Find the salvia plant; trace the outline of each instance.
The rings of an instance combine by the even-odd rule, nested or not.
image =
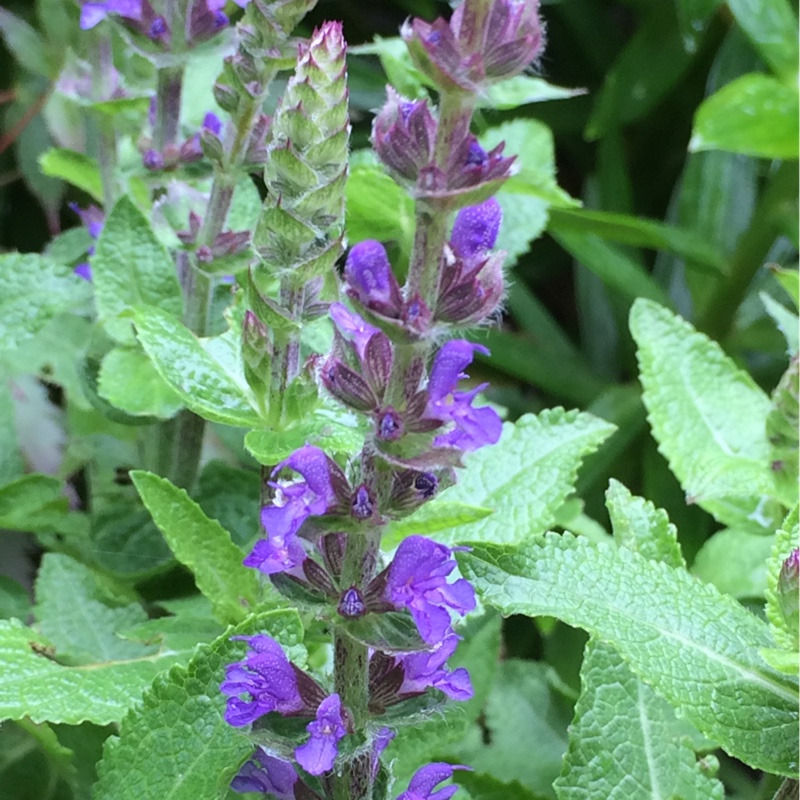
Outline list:
[[[348,52],[341,21],[307,22],[317,0],[87,0],[50,7],[78,37],[64,53],[52,92],[86,124],[75,141],[41,155],[41,177],[69,182],[84,193],[68,206],[73,225],[39,253],[2,254],[0,523],[35,536],[41,556],[32,605],[24,588],[7,578],[0,587],[0,783],[0,797],[190,800],[245,795],[286,800],[677,798],[796,797],[798,769],[798,433],[797,270],[772,269],[795,309],[764,292],[761,300],[787,341],[781,375],[769,394],[717,342],[732,324],[723,307],[743,301],[764,239],[784,230],[796,191],[796,146],[760,131],[731,134],[714,128],[716,94],[698,111],[694,144],[773,159],[758,216],[721,289],[708,274],[726,269],[708,241],[677,227],[584,209],[555,182],[549,130],[524,117],[488,128],[483,115],[538,100],[576,96],[533,75],[543,64],[547,35],[540,0],[464,0],[440,17],[409,16],[397,36],[355,50],[379,57],[394,85],[383,86],[368,141],[354,142]],[[515,399],[480,382],[506,312],[521,313],[508,268],[542,229],[549,208],[552,236],[622,293],[638,366],[638,385],[610,388],[589,412],[556,408],[515,415]],[[611,478],[600,508],[588,513],[578,495],[581,462],[600,472],[636,435],[644,416],[689,505],[718,527],[688,565],[668,513]],[[533,297],[526,299],[552,369],[584,386],[583,363]],[[729,3],[743,30],[769,54],[763,88],[778,104],[793,63],[736,3]],[[635,261],[634,246],[660,246],[684,258],[670,294]],[[0,30],[21,64],[40,35],[17,16],[0,9]],[[523,659],[507,649],[516,623],[563,655]],[[32,445],[37,427],[60,448]],[[698,308],[694,326],[683,299],[693,292]]]

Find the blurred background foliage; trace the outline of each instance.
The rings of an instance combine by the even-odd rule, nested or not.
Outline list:
[[[510,97],[490,97],[477,122],[489,142],[507,138],[509,152],[520,154],[521,180],[500,195],[507,217],[500,245],[509,250],[509,289],[505,312],[498,326],[472,334],[493,352],[480,367],[493,386],[490,398],[507,409],[510,418],[556,405],[584,408],[617,424],[618,432],[583,468],[576,499],[563,508],[562,526],[589,534],[597,523],[608,525],[602,497],[611,476],[668,511],[690,564],[718,526],[710,516],[688,501],[651,438],[638,386],[634,346],[626,322],[633,299],[644,295],[676,310],[713,338],[769,393],[788,363],[786,341],[778,326],[791,324],[792,272],[797,263],[797,3],[786,0],[557,0],[543,4],[549,42],[537,73],[551,85],[554,99],[520,103]],[[42,174],[40,157],[52,147],[92,153],[92,134],[81,108],[53,89],[72,48],[79,49],[76,5],[62,0],[6,0],[0,10],[0,192],[0,250],[41,251],[55,234],[78,224],[67,202],[88,203],[88,196],[63,179],[63,168]],[[449,12],[446,3],[429,0],[321,0],[307,23],[340,18],[353,52],[349,60],[354,151],[367,149],[372,112],[382,103],[387,75],[407,95],[425,91],[393,39],[408,14],[429,18]],[[410,231],[402,196],[383,196],[368,155],[357,153],[348,194],[351,242],[377,234],[393,246],[400,267]],[[526,619],[510,619],[505,628],[505,650],[510,656],[547,659],[565,686],[577,690],[583,633]],[[750,771],[723,762],[723,775],[733,796],[757,797]],[[549,175],[552,146],[557,185],[525,178]],[[719,580],[744,581],[753,561]]]

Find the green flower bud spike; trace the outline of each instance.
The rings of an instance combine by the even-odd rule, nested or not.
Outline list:
[[[346,82],[345,44],[340,23],[324,23],[313,35],[308,45],[302,45],[298,64],[272,122],[268,147],[269,157],[265,171],[265,181],[269,192],[254,238],[255,247],[270,273],[280,275],[283,284],[298,288],[315,278],[331,275],[333,266],[343,249],[344,211],[344,189],[347,176],[347,158],[350,128],[347,111],[348,96]]]

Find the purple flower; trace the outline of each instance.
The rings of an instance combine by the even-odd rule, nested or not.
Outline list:
[[[273,475],[284,469],[291,469],[300,474],[305,480],[286,485],[273,483],[276,493],[273,503],[262,509],[261,520],[267,534],[267,539],[258,540],[252,553],[242,562],[268,575],[293,570],[301,566],[306,557],[305,551],[297,537],[298,530],[309,516],[323,514],[336,504],[338,499],[335,484],[346,483],[343,474],[337,465],[319,448],[305,445],[275,467]]]
[[[484,254],[495,246],[502,218],[502,210],[496,198],[491,198],[482,203],[464,208],[457,215],[452,231],[450,243],[455,255],[463,259],[471,259]]]
[[[442,642],[451,631],[449,609],[464,615],[475,608],[475,595],[471,586],[463,577],[448,585],[446,578],[456,567],[452,549],[422,536],[414,535],[402,540],[388,569],[385,598],[397,608],[407,608],[416,622],[422,639],[428,643],[435,644]]]
[[[226,666],[226,678],[219,689],[229,697],[224,719],[231,725],[238,727],[250,724],[265,714],[276,711],[282,714],[290,714],[301,710],[305,707],[299,691],[296,672],[280,645],[267,635],[257,635],[252,637],[238,636],[232,638],[246,641],[251,649],[243,661]],[[250,699],[242,699],[242,695],[247,695]]]
[[[133,20],[139,20],[142,16],[142,0],[105,0],[101,2],[85,2],[81,8],[80,25],[81,29],[86,30],[93,28],[103,20],[109,14],[115,14]]]
[[[263,748],[258,747],[251,758],[243,765],[238,773],[231,782],[231,788],[238,793],[255,792],[265,795],[270,795],[279,800],[294,800],[294,787],[298,779],[297,773],[292,764],[270,756]]]
[[[459,639],[454,633],[450,633],[429,652],[417,652],[401,657],[404,674],[404,681],[399,691],[399,695],[423,693],[428,687],[437,688],[454,700],[461,701],[469,700],[474,693],[467,669],[459,668],[451,672],[446,669],[445,662],[455,652]]]
[[[350,250],[345,265],[345,276],[349,295],[364,306],[390,317],[398,316],[402,303],[401,290],[391,268],[386,251],[382,244],[375,240],[367,240],[359,243]]]
[[[99,237],[105,221],[105,216],[103,210],[93,204],[85,209],[81,209],[76,203],[70,203],[68,207],[80,217],[82,223],[86,228],[91,238],[96,241]],[[88,281],[92,281],[92,274],[89,261],[85,261],[75,266],[73,272],[80,277]],[[87,250],[87,256],[93,255],[96,248],[92,245]]]
[[[395,800],[448,800],[457,792],[458,786],[450,786],[434,792],[435,787],[444,781],[451,778],[455,769],[469,770],[469,767],[438,762],[427,765],[419,769],[414,775],[409,783],[408,790],[399,795]]]
[[[316,719],[307,725],[307,730],[311,735],[309,741],[297,748],[295,754],[298,763],[311,775],[319,775],[332,769],[337,753],[337,744],[347,733],[342,714],[341,700],[338,694],[333,694],[322,701],[317,710]]]
[[[462,340],[453,340],[444,344],[436,354],[431,370],[428,386],[428,403],[425,416],[440,421],[445,424],[452,423],[455,427],[447,433],[437,436],[433,443],[437,446],[452,447],[465,451],[471,451],[498,441],[502,432],[502,422],[494,410],[488,407],[473,408],[472,403],[475,397],[487,384],[481,385],[468,392],[457,392],[456,388],[459,381],[467,376],[463,371],[472,361],[475,350],[488,356],[488,351],[485,347]]]
[[[339,303],[333,303],[330,307],[330,314],[337,328],[343,337],[354,344],[359,357],[363,360],[367,344],[372,336],[380,331],[379,329],[367,323],[357,315],[352,313],[343,305]]]
[[[211,112],[205,114],[201,127],[201,131],[193,135],[182,144],[180,150],[180,159],[185,163],[189,163],[201,159],[203,155],[201,140],[201,136],[204,131],[216,137],[221,135],[223,124],[217,115]]]

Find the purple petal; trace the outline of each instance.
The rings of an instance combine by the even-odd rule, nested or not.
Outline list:
[[[317,711],[316,719],[307,725],[307,730],[311,735],[309,741],[296,749],[295,756],[299,764],[311,775],[319,775],[332,769],[337,753],[337,747],[339,740],[347,734],[342,715],[341,702],[339,694],[333,694],[323,700]]]
[[[412,778],[409,784],[408,790],[400,795],[396,800],[446,800],[454,794],[458,787],[454,786],[439,790],[434,792],[435,787],[442,782],[451,778],[454,770],[470,768],[459,765],[452,765],[440,762],[427,765],[419,769]]]
[[[386,302],[390,301],[396,292],[397,286],[385,249],[381,243],[375,240],[366,240],[355,245],[349,252],[345,267],[345,276],[348,283],[355,291],[360,301],[366,304],[371,300]]]
[[[474,351],[488,356],[488,351],[485,347],[463,340],[452,340],[445,343],[436,354],[431,370],[428,388],[429,396],[434,403],[443,399],[454,391],[459,380],[465,377],[463,370],[472,363]]]
[[[259,746],[251,759],[246,762],[231,782],[231,788],[238,793],[255,792],[272,795],[277,800],[294,800],[294,786],[298,779],[297,772],[291,764],[271,756]]]
[[[359,357],[363,360],[368,341],[374,334],[380,332],[377,328],[367,323],[357,315],[351,312],[343,305],[339,303],[333,303],[330,307],[330,315],[342,335],[345,339],[354,343]]]
[[[92,273],[90,264],[87,262],[83,262],[78,264],[74,267],[73,272],[76,275],[87,281],[92,282]]]
[[[204,117],[202,125],[203,128],[208,130],[218,136],[221,134],[222,128],[222,121],[212,112],[208,112]]]
[[[462,258],[470,258],[481,255],[495,246],[502,217],[502,209],[495,198],[491,198],[480,204],[464,208],[458,214],[452,230],[450,243],[454,252]]]
[[[292,469],[303,477],[309,489],[316,495],[317,499],[310,502],[308,506],[311,514],[321,514],[331,505],[335,503],[336,497],[333,487],[331,473],[333,466],[330,459],[320,448],[309,445],[305,445],[275,467],[275,473],[285,468]]]

